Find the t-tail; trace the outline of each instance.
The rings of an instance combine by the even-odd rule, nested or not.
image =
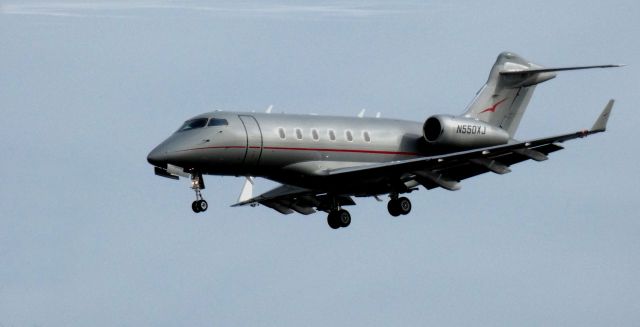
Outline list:
[[[509,52],[503,52],[498,57],[490,72],[487,82],[478,92],[462,116],[480,120],[505,130],[512,139],[516,131],[537,84],[547,81],[556,77],[555,72],[569,70],[618,67],[622,65],[610,65],[582,66],[555,68],[546,68],[542,66],[528,61],[516,54]]]

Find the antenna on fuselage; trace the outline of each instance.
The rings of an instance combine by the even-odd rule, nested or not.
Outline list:
[[[270,114],[273,108],[273,105],[269,105],[269,106],[266,110],[265,112],[268,114]]]
[[[359,118],[363,118],[366,111],[367,110],[363,108],[359,113],[357,116]]]
[[[381,114],[381,112],[377,112],[375,116],[375,118],[380,118]]]

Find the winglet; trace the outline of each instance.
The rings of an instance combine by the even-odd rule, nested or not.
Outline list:
[[[598,118],[591,129],[591,132],[602,132],[606,130],[606,126],[611,113],[614,102],[612,98],[607,104]]]
[[[237,202],[240,203],[248,200],[252,198],[253,196],[253,190],[254,178],[250,176],[247,176]]]

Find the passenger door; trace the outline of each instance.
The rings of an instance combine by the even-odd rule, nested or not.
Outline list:
[[[243,168],[250,169],[258,166],[262,152],[263,141],[260,127],[257,121],[253,116],[247,115],[238,115],[243,124],[245,129],[246,135],[246,150],[244,159],[243,164]]]

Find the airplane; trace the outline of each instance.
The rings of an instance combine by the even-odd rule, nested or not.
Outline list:
[[[424,122],[382,118],[363,117],[364,111],[357,117],[346,117],[271,113],[272,106],[264,113],[215,111],[198,115],[189,119],[173,134],[149,153],[147,159],[154,169],[156,175],[172,179],[189,178],[196,197],[191,209],[197,213],[207,211],[208,205],[201,192],[205,187],[203,175],[220,175],[246,177],[236,206],[255,206],[260,204],[284,214],[298,213],[307,215],[320,211],[327,212],[327,224],[334,229],[350,226],[352,215],[343,207],[355,205],[355,198],[389,196],[387,210],[393,216],[407,215],[412,209],[411,201],[405,195],[423,187],[428,190],[439,188],[452,191],[460,189],[460,181],[488,172],[501,175],[511,172],[510,166],[527,160],[545,161],[550,153],[563,149],[559,143],[605,131],[614,103],[613,99],[609,101],[591,128],[566,134],[523,141],[517,140],[514,136],[536,86],[557,76],[555,72],[584,69],[620,67],[624,65],[607,65],[548,68],[528,61],[513,52],[502,52],[492,67],[487,81],[461,115],[436,114],[427,118]],[[252,195],[255,176],[282,184],[258,196]]]

